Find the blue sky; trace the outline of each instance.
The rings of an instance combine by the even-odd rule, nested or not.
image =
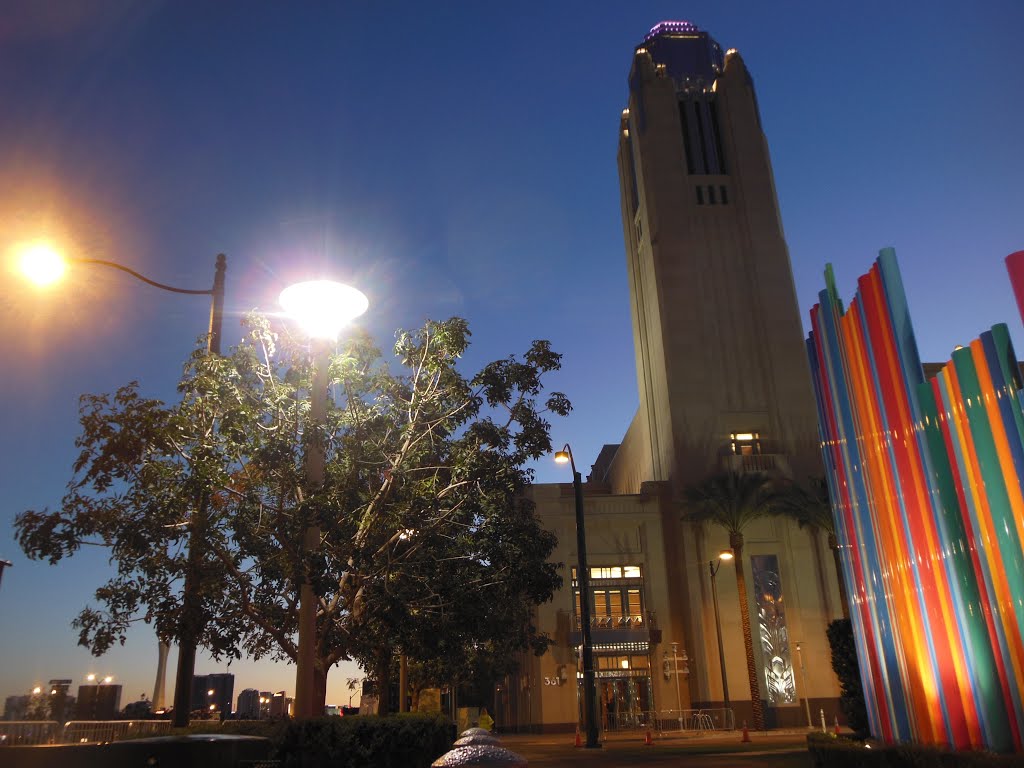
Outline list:
[[[1024,145],[1021,140],[1024,6],[1013,0],[970,3],[559,2],[195,3],[0,1],[0,257],[26,238],[53,237],[76,255],[122,262],[161,282],[192,288],[209,288],[216,252],[228,254],[226,344],[238,339],[237,316],[253,308],[272,309],[284,284],[329,265],[370,296],[364,323],[386,347],[395,329],[457,314],[468,318],[475,336],[466,369],[526,349],[533,338],[550,338],[565,367],[549,384],[569,394],[575,411],[553,425],[555,442],[570,442],[584,472],[604,442],[618,442],[638,405],[614,154],[632,49],[657,20],[686,19],[711,32],[724,48],[739,48],[755,80],[803,317],[814,303],[826,261],[835,264],[839,289],[847,299],[881,247],[897,248],[923,360],[939,360],[995,322],[1007,322],[1019,344],[1021,328],[1002,260],[1024,246]],[[56,505],[71,474],[78,394],[108,392],[135,378],[148,395],[170,398],[183,361],[206,326],[206,299],[162,294],[114,272],[92,268],[42,296],[6,272],[0,299],[2,390],[0,557],[14,561],[0,589],[0,697],[53,678],[113,673],[125,686],[124,701],[152,692],[156,643],[145,626],[100,660],[77,648],[69,622],[104,578],[105,555],[89,551],[56,568],[25,560],[9,532],[17,511]],[[236,693],[245,687],[294,690],[293,667],[235,662]],[[348,702],[344,679],[359,672],[342,668],[331,673],[328,700]],[[566,471],[545,461],[536,467],[540,482],[567,481]],[[197,672],[225,671],[225,666],[200,658]]]

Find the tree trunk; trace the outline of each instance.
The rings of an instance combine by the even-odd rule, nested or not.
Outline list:
[[[816,526],[809,526],[808,531],[811,540],[815,573],[818,584],[819,592],[822,598],[822,605],[823,611],[829,622],[834,618],[829,585],[820,547],[820,537],[821,529]]]
[[[391,661],[392,661],[390,649],[387,652],[378,657],[376,673],[377,682],[378,704],[378,715],[383,716],[388,714],[390,707],[390,691]]]
[[[759,680],[755,663],[749,608],[743,565],[742,551],[744,540],[741,533],[730,533],[730,543],[735,556],[735,568],[739,603],[749,685],[750,691],[753,721],[751,725],[754,730],[763,730],[764,726],[763,707],[760,695]]]
[[[313,716],[318,717],[322,716],[325,711],[326,702],[327,672],[324,668],[322,663],[318,662],[314,667],[313,696],[314,709]]]
[[[833,554],[835,569],[839,588],[841,605],[844,619],[849,619],[850,617],[848,596],[843,573],[838,542],[834,533],[828,534],[828,542]]]

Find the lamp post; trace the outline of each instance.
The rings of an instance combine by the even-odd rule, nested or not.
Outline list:
[[[726,666],[724,655],[723,641],[716,582],[716,576],[723,560],[727,561],[733,559],[733,552],[727,549],[721,551],[717,559],[709,561],[709,569],[711,580],[711,584],[719,654],[724,704],[724,709],[728,712],[730,708],[730,702],[728,688]]]
[[[324,482],[326,453],[320,429],[326,421],[329,357],[330,347],[346,324],[366,311],[369,301],[359,290],[327,279],[293,284],[282,291],[279,301],[286,313],[295,319],[310,337],[313,347],[309,423],[307,427],[309,436],[304,461],[307,499],[320,491]],[[315,655],[317,600],[308,571],[300,587],[294,713],[296,718],[310,718],[322,713],[315,712]],[[307,554],[320,549],[320,528],[315,522],[304,528],[302,539],[303,554]]]
[[[570,446],[566,444],[561,451],[556,452],[554,458],[557,463],[570,464],[573,475],[578,558],[577,579],[580,595],[581,628],[584,683],[584,710],[586,722],[586,748],[599,748],[597,717],[597,697],[590,620],[589,570],[587,562],[582,485],[582,478],[576,468]]]
[[[222,253],[216,256],[213,286],[208,289],[184,289],[157,282],[126,266],[110,260],[69,257],[62,256],[52,247],[44,243],[35,243],[23,248],[20,260],[21,271],[32,281],[40,285],[45,285],[59,280],[69,265],[79,264],[100,266],[121,271],[146,284],[167,292],[190,295],[209,295],[211,300],[207,339],[207,354],[220,355],[222,333],[226,270],[226,256]],[[198,591],[200,586],[203,554],[198,544],[205,529],[208,497],[204,493],[189,518],[186,567],[180,614],[179,651],[175,684],[174,709],[174,727],[187,727],[190,708],[190,695],[198,639],[202,631]],[[168,648],[161,639],[159,649],[157,681],[154,687],[154,705],[163,704],[163,678]]]
[[[11,561],[0,559],[0,582],[2,582],[2,578],[4,569],[8,567],[12,567],[13,563]]]
[[[809,702],[809,693],[806,680],[806,670],[804,664],[802,653],[802,643],[798,640],[795,645],[798,656],[801,672],[802,682],[804,690],[804,699],[807,721],[809,730],[813,727]]]

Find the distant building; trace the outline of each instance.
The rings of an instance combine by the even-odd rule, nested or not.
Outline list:
[[[72,679],[51,679],[48,684],[49,704],[49,718],[63,723],[74,710],[75,697],[68,697],[68,691],[72,683]]]
[[[825,626],[842,615],[837,580],[825,538],[780,518],[760,519],[746,528],[741,564],[750,615],[741,615],[735,565],[716,575],[718,552],[736,546],[721,527],[682,522],[685,489],[719,473],[763,473],[800,482],[823,475],[816,410],[794,283],[752,77],[738,51],[724,51],[708,33],[687,22],[664,22],[654,26],[633,51],[627,108],[616,116],[621,207],[640,408],[621,440],[601,451],[584,486],[590,593],[582,596],[575,565],[578,561],[574,493],[570,483],[532,485],[538,518],[559,538],[552,560],[567,563],[564,587],[536,611],[537,626],[556,640],[544,657],[524,657],[519,672],[500,684],[493,713],[503,727],[571,731],[578,726],[582,599],[588,602],[600,714],[607,727],[650,721],[650,712],[705,710],[713,726],[753,720],[755,692],[769,726],[797,726],[821,708],[830,722],[838,713],[839,689],[830,666]],[[747,669],[743,629],[753,624],[753,665]]]
[[[261,719],[262,704],[263,696],[257,689],[247,688],[240,693],[237,701],[236,716],[240,719]]]
[[[19,721],[27,719],[27,716],[31,695],[14,695],[6,697],[4,713],[4,720],[11,721]]]
[[[76,720],[106,720],[115,719],[120,712],[120,703],[122,692],[122,686],[118,684],[87,684],[78,686],[78,693],[76,711]]]
[[[205,713],[213,713],[224,719],[231,716],[234,696],[234,675],[230,673],[217,673],[208,675],[197,675],[193,677],[190,704],[192,711],[201,711]]]
[[[290,717],[293,699],[286,696],[286,691],[280,691],[273,694],[270,698],[269,716],[272,718],[282,718]]]

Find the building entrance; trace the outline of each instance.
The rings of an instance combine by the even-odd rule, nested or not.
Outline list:
[[[650,721],[650,714],[653,709],[653,701],[651,681],[648,676],[635,676],[601,677],[597,681],[598,703],[602,730],[613,730],[645,727]]]

